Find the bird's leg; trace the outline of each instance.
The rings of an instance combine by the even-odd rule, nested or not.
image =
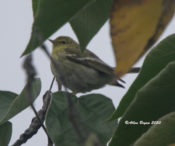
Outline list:
[[[61,81],[56,79],[57,80],[58,90],[59,91],[63,90],[62,89],[62,85]]]

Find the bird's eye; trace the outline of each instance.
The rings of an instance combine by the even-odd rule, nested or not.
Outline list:
[[[66,41],[60,41],[60,44],[66,44]]]

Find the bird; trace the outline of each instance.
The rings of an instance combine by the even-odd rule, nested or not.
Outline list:
[[[108,65],[92,52],[91,51],[86,49],[82,51],[79,44],[74,40],[71,38],[67,36],[60,36],[53,40],[49,39],[49,41],[53,44],[52,49],[51,58],[51,70],[54,76],[55,76],[58,83],[69,89],[74,93],[83,93],[88,92],[92,90],[100,88],[106,85],[106,84],[111,85],[112,85],[124,88],[124,86],[116,80],[115,71],[114,73],[114,68]],[[120,79],[119,80],[124,83],[124,81]]]

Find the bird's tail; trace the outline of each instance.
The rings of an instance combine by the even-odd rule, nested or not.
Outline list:
[[[117,86],[123,88],[125,88],[124,85],[120,84],[123,83],[127,83],[123,80],[122,79],[118,79],[118,80],[112,83],[110,83],[110,85]],[[120,82],[121,82],[122,83],[120,83]]]
[[[116,80],[114,82],[110,83],[110,85],[119,86],[117,87],[125,88],[124,85],[120,84],[123,83],[126,83],[124,80],[120,79]],[[135,67],[131,68],[128,72],[129,73],[139,73],[140,69],[140,67]],[[113,67],[113,69],[114,69],[114,68]],[[120,82],[121,82],[122,83],[120,83]]]

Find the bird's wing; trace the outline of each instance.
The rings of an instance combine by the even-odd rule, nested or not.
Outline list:
[[[75,51],[77,52],[73,52],[71,49],[72,52],[69,54],[68,53],[66,57],[70,60],[77,63],[84,65],[86,65],[86,66],[94,69],[100,72],[105,73],[111,75],[113,75],[113,68],[104,63],[103,61],[94,54],[91,52],[87,50],[85,50],[82,54],[79,50],[77,53],[78,48],[77,50],[73,50]]]

